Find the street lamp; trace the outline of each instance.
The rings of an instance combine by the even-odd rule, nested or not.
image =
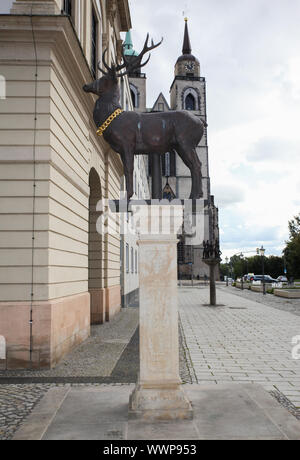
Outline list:
[[[229,277],[228,270],[228,262],[229,260],[227,256],[226,256],[225,260],[227,268],[226,273],[227,273],[226,280],[226,285],[228,288],[228,275]]]
[[[263,281],[262,279],[263,283],[263,293],[265,296],[266,292],[265,286],[264,269],[264,261],[265,249],[262,244],[262,246],[259,250],[260,254],[262,258],[262,271]]]
[[[244,256],[242,252],[241,251],[240,257],[242,261],[242,267],[241,282],[241,288],[243,291],[244,287],[244,280],[243,275],[244,277],[243,272],[244,272],[243,268],[243,264]]]

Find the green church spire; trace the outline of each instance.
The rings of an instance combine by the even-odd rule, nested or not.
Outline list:
[[[124,50],[124,54],[127,56],[137,56],[138,54],[133,48],[133,44],[131,35],[131,31],[129,29],[126,34],[125,40],[123,44]]]

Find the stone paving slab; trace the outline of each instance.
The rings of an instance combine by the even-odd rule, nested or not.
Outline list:
[[[194,383],[211,382],[217,384],[231,381],[240,382],[260,383],[267,391],[281,391],[296,407],[300,408],[300,360],[292,359],[292,338],[300,335],[300,317],[288,312],[246,298],[222,287],[217,289],[217,296],[226,305],[222,307],[203,307],[209,296],[208,288],[197,288],[191,289],[179,289],[180,315],[184,337],[184,342],[193,367]]]
[[[178,421],[138,421],[128,419],[128,399],[135,385],[87,387],[89,386],[51,389],[34,410],[15,435],[13,440],[181,440],[208,439],[266,439],[275,440],[300,439],[300,423],[285,409],[257,384],[232,384],[208,385],[185,385],[184,389],[192,404],[194,411],[194,420]]]

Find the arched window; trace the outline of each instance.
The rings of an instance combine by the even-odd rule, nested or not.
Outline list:
[[[172,177],[176,176],[176,158],[175,153],[176,152],[172,151],[163,155],[162,160],[162,175],[168,177]]]
[[[133,106],[135,109],[136,105],[136,96],[132,89],[130,90],[132,101]]]
[[[188,94],[186,97],[185,102],[185,109],[188,110],[194,110],[196,109],[196,105],[194,96],[192,94]]]
[[[138,108],[139,106],[139,92],[137,87],[131,83],[130,84],[130,90],[132,101],[133,106],[134,108]]]

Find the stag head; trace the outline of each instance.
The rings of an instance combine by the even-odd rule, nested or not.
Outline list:
[[[157,48],[162,43],[163,39],[158,43],[154,45],[153,39],[150,46],[148,46],[149,36],[148,32],[146,39],[143,49],[138,56],[132,56],[129,61],[122,48],[123,63],[119,65],[112,64],[110,68],[106,62],[105,57],[107,50],[106,48],[101,59],[106,70],[102,69],[98,63],[98,67],[104,76],[90,84],[83,87],[85,92],[92,92],[100,97],[114,88],[117,83],[118,79],[143,67],[149,62],[151,55],[149,55],[148,59],[142,64],[142,60],[145,54],[153,49]],[[123,71],[123,69],[127,69]]]

